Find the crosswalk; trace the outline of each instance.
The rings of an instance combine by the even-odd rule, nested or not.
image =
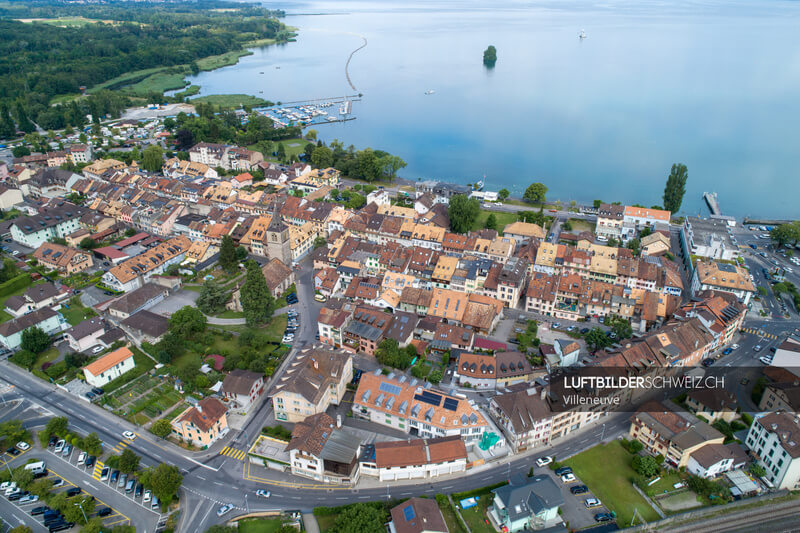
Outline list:
[[[94,469],[92,476],[95,479],[99,481],[100,479],[102,470],[105,464],[98,460],[95,464]]]
[[[245,451],[239,450],[230,447],[226,447],[221,450],[220,454],[239,460],[243,460],[247,454]]]
[[[742,332],[754,335],[758,335],[766,339],[777,339],[779,336],[771,333],[766,333],[762,330],[754,328],[742,328]]]
[[[120,441],[119,443],[112,448],[116,453],[120,453],[129,445],[129,441]]]

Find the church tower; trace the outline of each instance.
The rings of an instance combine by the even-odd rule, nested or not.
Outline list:
[[[285,265],[291,266],[292,260],[290,244],[289,228],[282,220],[279,211],[275,205],[270,223],[267,228],[265,237],[267,257],[280,259]]]

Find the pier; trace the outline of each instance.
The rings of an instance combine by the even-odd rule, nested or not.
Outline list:
[[[258,114],[268,117],[279,127],[284,127],[290,125],[310,126],[355,120],[356,116],[352,116],[352,102],[361,100],[357,97],[342,96],[324,99],[290,102],[284,102],[270,107],[259,107],[254,109]]]
[[[704,192],[703,197],[712,215],[720,215],[721,213],[718,202],[716,192]]]

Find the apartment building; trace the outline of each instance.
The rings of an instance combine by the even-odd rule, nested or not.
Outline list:
[[[791,412],[780,411],[760,415],[756,417],[748,432],[745,443],[755,456],[756,460],[766,471],[766,477],[777,489],[800,490],[800,421],[795,413]]]

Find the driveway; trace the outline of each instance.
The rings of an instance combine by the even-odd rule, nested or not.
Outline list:
[[[604,506],[587,509],[584,503],[587,498],[596,498],[590,491],[584,494],[574,495],[569,491],[571,487],[584,484],[579,478],[575,483],[564,484],[558,476],[551,470],[547,467],[542,468],[534,467],[535,474],[545,473],[550,476],[560,489],[565,503],[561,506],[562,518],[570,530],[577,530],[596,525],[594,518],[594,514],[601,512],[609,512]]]

